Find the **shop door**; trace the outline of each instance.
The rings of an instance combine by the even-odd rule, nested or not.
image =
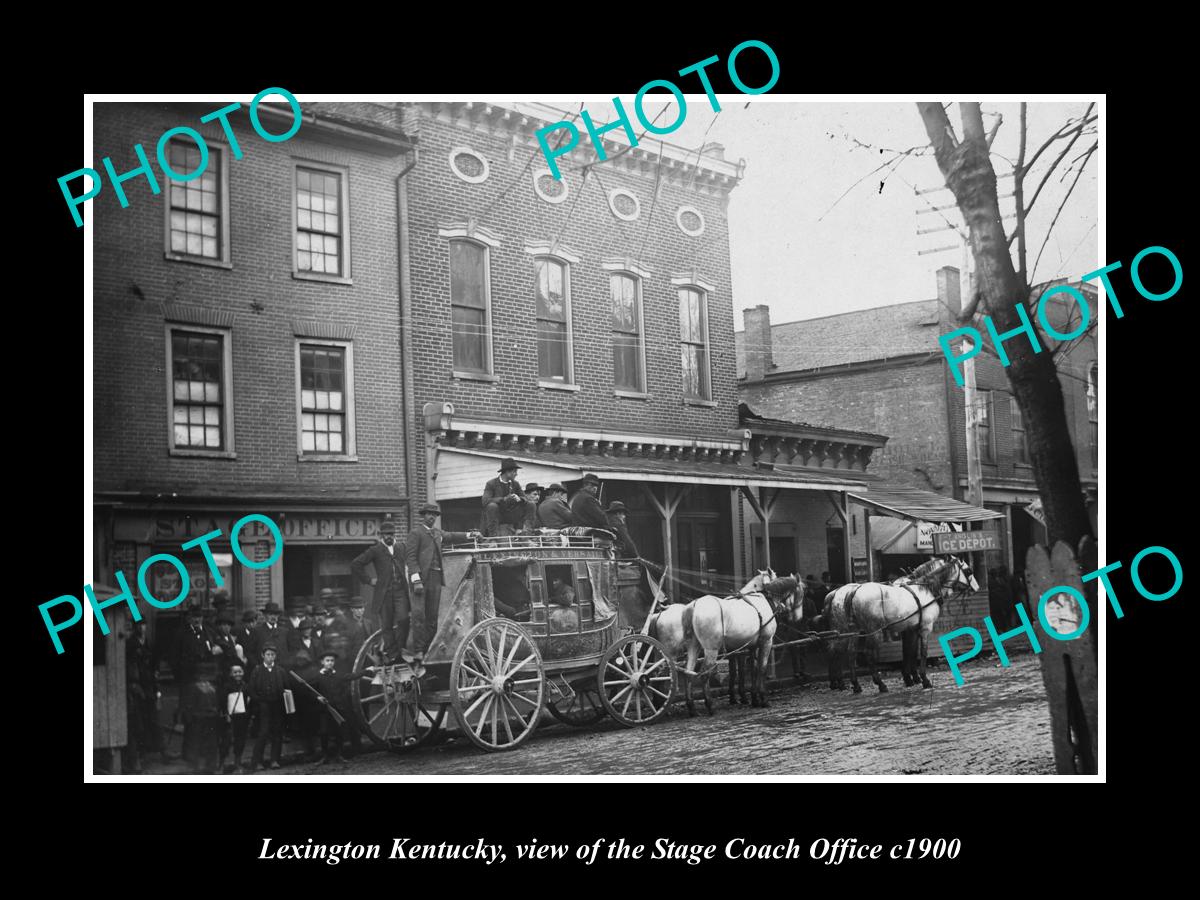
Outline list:
[[[847,583],[847,574],[845,570],[844,542],[845,538],[844,529],[838,528],[827,528],[827,551],[828,571],[833,582],[839,585]]]

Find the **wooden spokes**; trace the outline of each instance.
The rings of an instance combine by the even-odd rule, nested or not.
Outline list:
[[[647,724],[665,715],[674,696],[676,664],[668,655],[662,644],[646,635],[632,634],[621,639],[608,650],[602,660],[597,677],[597,685],[602,704],[611,716],[626,727]]]
[[[459,728],[476,745],[488,751],[513,749],[526,740],[535,730],[541,715],[545,693],[545,682],[541,655],[530,633],[512,620],[497,617],[480,622],[469,631],[456,651],[450,674],[451,701]]]
[[[351,685],[354,712],[358,726],[377,744],[396,750],[412,749],[427,742],[441,727],[447,704],[432,704],[422,701],[421,682],[407,665],[385,665],[382,654],[382,635],[377,630],[363,645],[355,659],[354,671],[361,672],[373,666],[374,671],[352,680]]]
[[[568,699],[551,700],[547,704],[547,709],[555,719],[567,725],[582,727],[593,724],[603,718],[607,713],[598,694],[593,686],[585,687],[576,686],[574,695]]]

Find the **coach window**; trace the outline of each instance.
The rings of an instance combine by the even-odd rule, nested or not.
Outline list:
[[[208,158],[204,170],[198,177],[187,180],[167,179],[165,203],[165,257],[170,260],[199,263],[231,268],[229,239],[228,155],[224,144],[206,139]],[[173,172],[187,176],[198,171],[201,164],[201,151],[194,141],[183,139],[172,139],[167,146],[168,161]]]
[[[354,461],[355,455],[353,376],[353,344],[348,341],[324,341],[296,340],[298,440],[300,460],[332,459],[342,461]]]
[[[230,330],[195,326],[181,327],[167,326],[167,363],[170,419],[169,446],[172,455],[233,457],[231,373],[231,334]]]
[[[295,238],[294,275],[298,278],[346,283],[350,283],[350,238],[347,170],[340,167],[321,166],[305,163],[295,167],[294,210]]]

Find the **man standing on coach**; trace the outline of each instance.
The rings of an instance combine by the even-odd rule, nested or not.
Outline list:
[[[373,614],[379,623],[382,634],[382,651],[388,662],[395,662],[407,642],[409,601],[404,575],[405,548],[403,543],[397,543],[395,523],[388,514],[380,526],[380,540],[350,563],[352,574],[362,583],[375,587]],[[401,609],[401,623],[399,640],[394,632],[397,602]],[[374,577],[368,577],[365,568],[368,563],[372,564],[375,573]]]
[[[423,600],[423,626],[417,640],[418,657],[422,657],[436,634],[443,582],[442,551],[443,541],[448,540],[452,543],[461,543],[481,537],[479,532],[443,532],[434,526],[441,511],[436,504],[427,502],[418,508],[422,519],[408,535],[406,557],[412,592],[417,601]],[[406,605],[401,618],[402,642],[407,638],[409,618]]]

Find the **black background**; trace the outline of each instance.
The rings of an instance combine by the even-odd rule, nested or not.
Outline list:
[[[502,37],[489,26],[473,38],[397,9],[381,13],[369,39],[339,40],[336,27],[322,40],[281,13],[277,28],[231,27],[207,53],[175,55],[167,32],[109,40],[158,49],[138,62],[116,52],[59,66],[29,109],[44,121],[9,176],[27,191],[20,210],[33,212],[34,277],[8,294],[15,335],[29,357],[10,397],[9,571],[17,582],[8,617],[26,660],[23,679],[10,672],[5,732],[18,755],[7,773],[17,797],[28,789],[29,842],[57,854],[63,830],[94,873],[104,860],[137,872],[149,884],[196,865],[223,875],[254,867],[275,889],[294,878],[315,889],[335,875],[341,887],[461,891],[478,879],[506,892],[623,891],[664,881],[663,889],[714,885],[717,874],[755,893],[811,888],[813,880],[872,874],[913,890],[965,890],[979,875],[1018,887],[1050,859],[1085,859],[1084,871],[1095,872],[1110,841],[1137,843],[1153,833],[1160,856],[1169,828],[1157,819],[1155,803],[1185,785],[1192,751],[1182,740],[1196,704],[1186,675],[1193,636],[1185,620],[1187,589],[1157,605],[1133,594],[1127,562],[1148,544],[1169,546],[1188,570],[1184,499],[1192,472],[1193,367],[1184,313],[1187,286],[1169,301],[1154,304],[1137,296],[1128,279],[1128,261],[1146,245],[1169,246],[1188,269],[1182,221],[1193,205],[1185,113],[1171,91],[1172,52],[1133,39],[1085,54],[1076,37],[1082,21],[1036,35],[998,21],[969,41],[951,40],[950,25],[904,30],[894,19],[866,20],[844,33],[783,23],[712,26],[704,35],[639,24],[637,8],[598,10],[571,25],[532,9],[525,27]],[[85,432],[75,420],[86,332],[79,311],[84,231],[75,229],[54,179],[79,167],[83,92],[252,91],[279,84],[294,92],[620,94],[627,102],[641,85],[717,53],[723,62],[709,70],[717,93],[732,92],[722,65],[730,49],[745,38],[765,40],[777,52],[782,74],[771,94],[847,91],[1008,92],[1104,92],[1107,259],[1126,263],[1112,278],[1127,315],[1107,320],[1105,436],[1108,558],[1127,565],[1113,580],[1127,616],[1107,616],[1107,785],[1070,786],[1057,783],[734,783],[484,784],[479,782],[358,784],[246,783],[83,785],[82,628],[63,634],[67,652],[56,657],[36,607],[54,596],[80,592],[77,541],[88,541],[78,468]],[[589,842],[597,838],[718,844],[740,835],[755,843],[847,837],[888,846],[915,837],[959,837],[964,849],[956,862],[822,866],[805,858],[760,869],[755,863],[609,863],[604,881],[588,881],[588,870],[562,864],[492,867],[438,863],[255,863],[264,835],[279,843],[367,841],[388,845],[394,836],[424,841]],[[765,83],[750,51],[738,60],[746,84]],[[303,35],[321,44],[320,66]],[[96,366],[116,362],[95,346]]]

